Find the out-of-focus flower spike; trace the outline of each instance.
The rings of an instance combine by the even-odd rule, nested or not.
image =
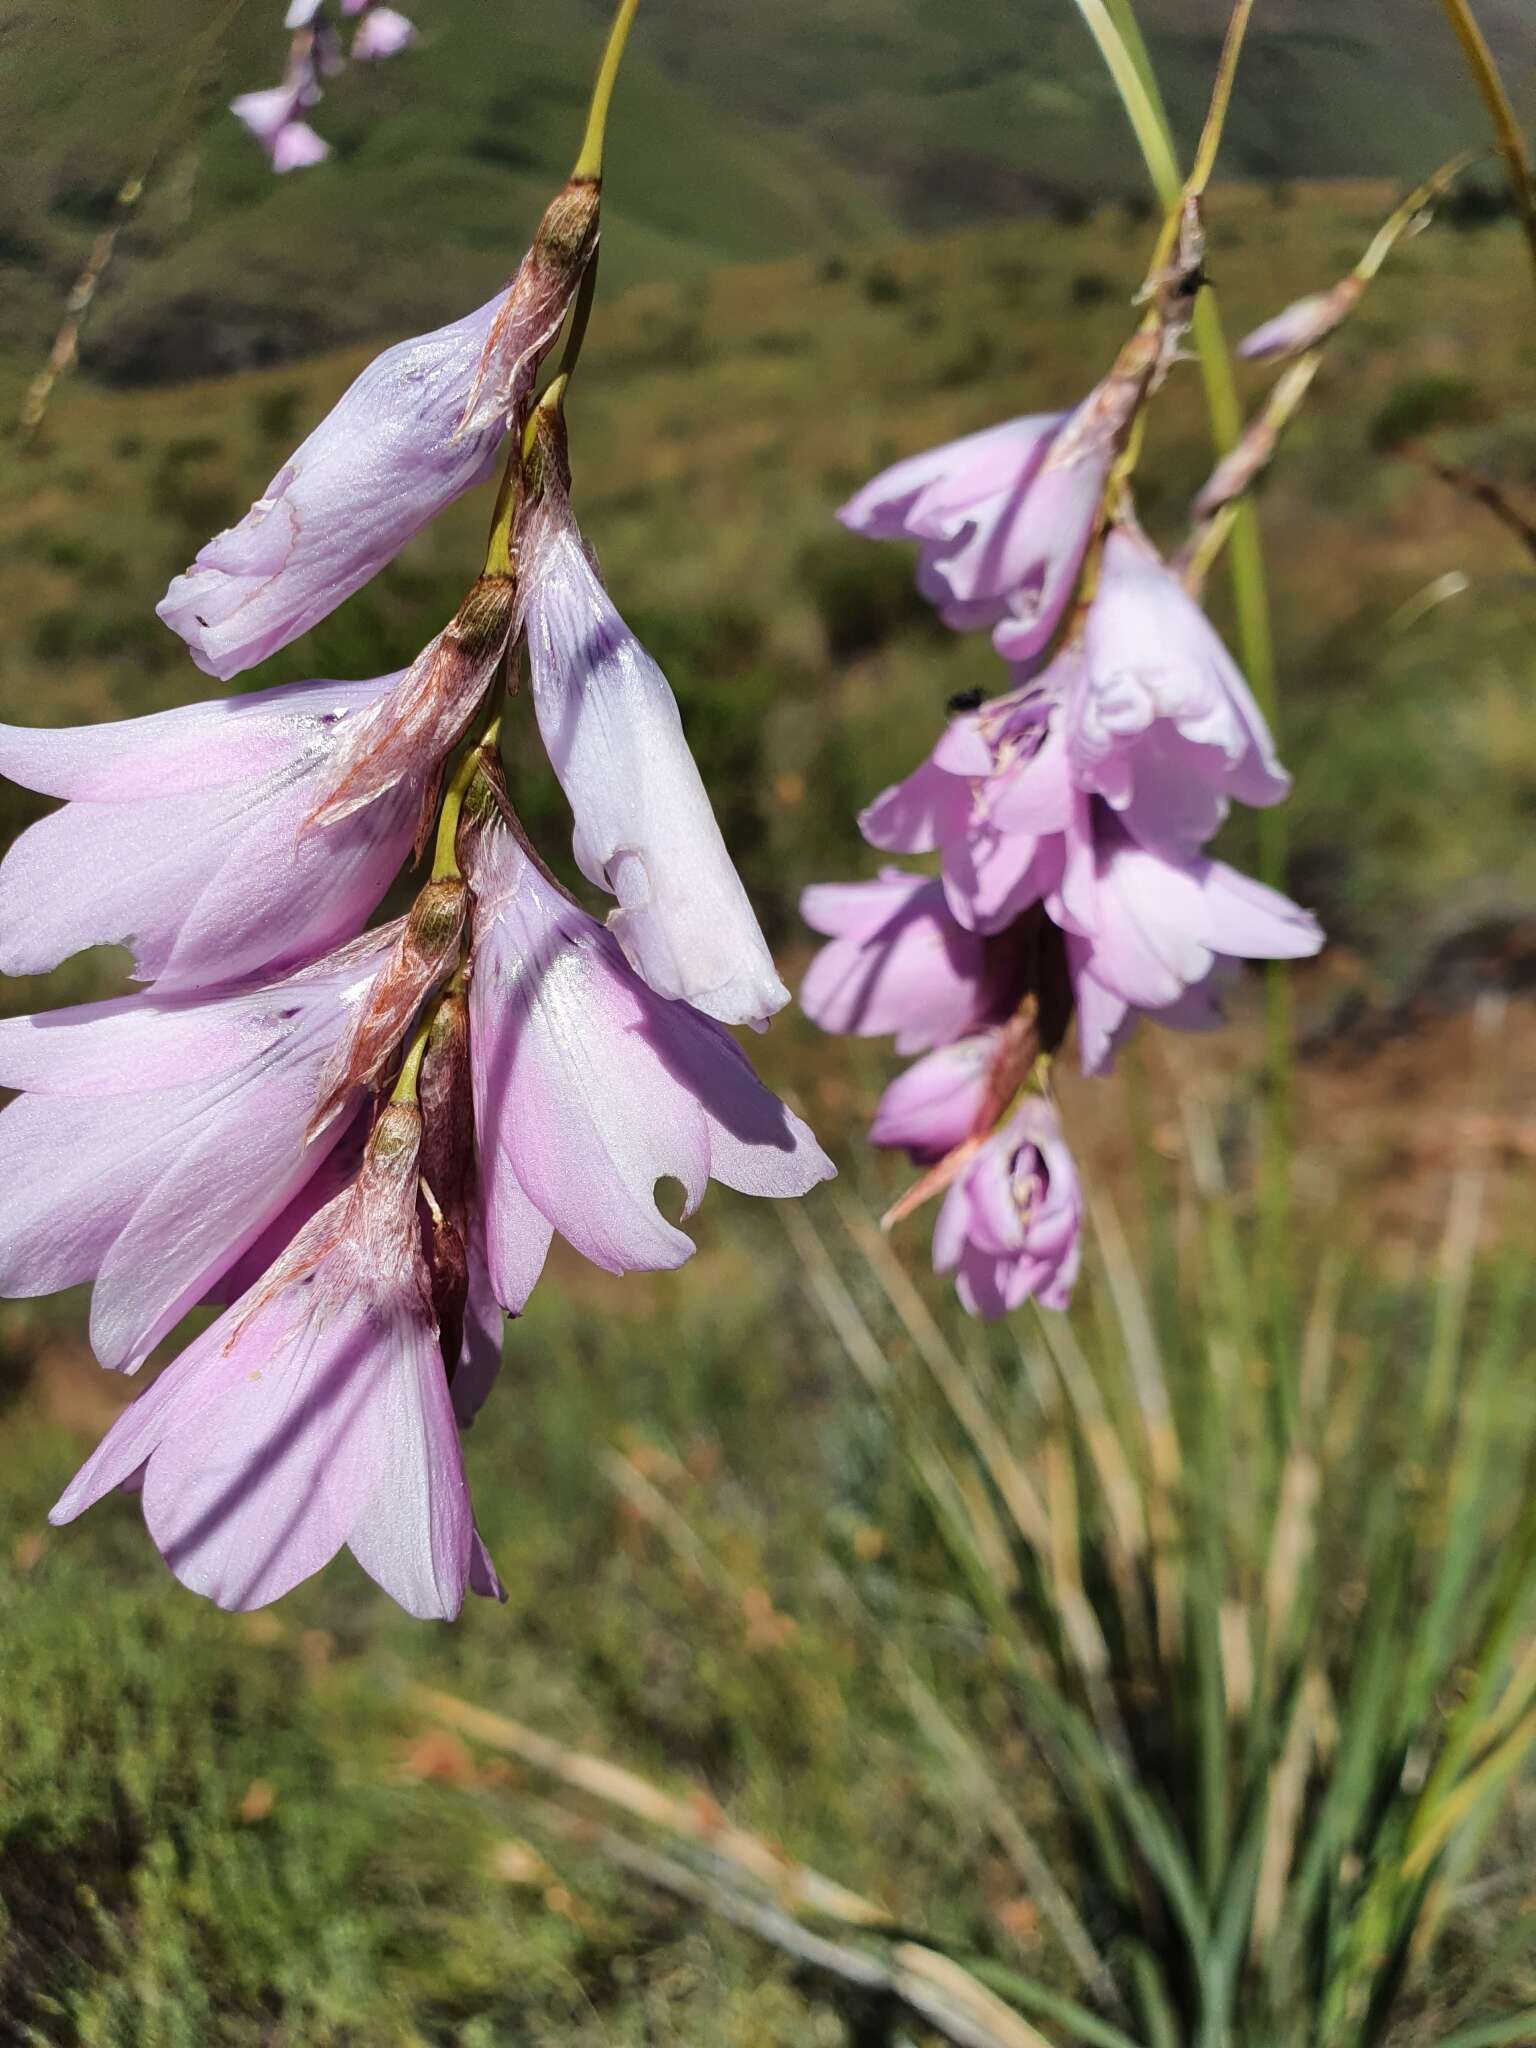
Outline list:
[[[935,1225],[933,1251],[936,1271],[954,1273],[957,1295],[968,1312],[990,1321],[1015,1310],[1032,1296],[1046,1307],[1062,1311],[1069,1304],[1081,1257],[1082,1195],[1074,1163],[1052,1104],[1037,1096],[1023,1100],[1004,1125],[975,1150],[949,1188]]]
[[[298,169],[312,167],[326,160],[330,154],[330,146],[311,125],[296,119],[285,122],[273,140],[271,154],[273,172],[283,174]]]
[[[981,935],[961,925],[952,914],[940,881],[888,867],[874,882],[813,885],[802,894],[801,913],[808,925],[833,941],[818,952],[802,982],[798,1000],[807,1015],[825,1031],[866,1036],[894,1035],[898,1052],[918,1053],[973,1033],[1005,1016],[1022,990],[1011,983],[1007,963]]]
[[[349,54],[354,61],[378,61],[393,57],[408,48],[417,38],[417,26],[408,18],[389,6],[374,5],[368,8],[353,37]]]

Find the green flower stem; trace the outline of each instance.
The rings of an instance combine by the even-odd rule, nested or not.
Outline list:
[[[629,34],[640,0],[619,0],[593,91],[585,135],[572,175],[573,179],[601,180],[607,122],[613,94]]]
[[[1489,48],[1467,0],[1443,0],[1444,9],[1487,111],[1497,147],[1504,162],[1509,187],[1522,224],[1536,275],[1536,183],[1529,148]]]
[[[436,1010],[434,1003],[421,1021],[410,1043],[390,1098],[392,1104],[415,1104],[418,1099],[419,1078]]]
[[[466,750],[446,791],[439,816],[431,881],[460,879],[460,871],[457,854],[457,835],[464,802],[484,754],[497,745],[501,715],[497,713],[474,742]]]
[[[1289,1168],[1292,1132],[1292,1010],[1289,969],[1277,962],[1266,970],[1265,1089],[1260,1197],[1264,1262],[1277,1312],[1283,1298],[1289,1223]],[[1130,0],[1074,0],[1110,72],[1143,155],[1152,184],[1168,219],[1176,221],[1185,191],[1167,115]],[[1277,728],[1276,664],[1261,535],[1253,506],[1245,503],[1233,521],[1227,559],[1239,655],[1254,695],[1271,726]],[[1242,415],[1229,351],[1214,298],[1208,290],[1200,293],[1192,323],[1213,443],[1219,456],[1228,453],[1242,432]],[[1274,806],[1258,814],[1259,874],[1272,886],[1283,886],[1287,855],[1287,827],[1282,809]],[[1220,73],[1200,153],[1213,159],[1231,86],[1230,77]],[[1241,32],[1249,8],[1240,0],[1234,24]],[[1229,32],[1223,60],[1235,41]]]

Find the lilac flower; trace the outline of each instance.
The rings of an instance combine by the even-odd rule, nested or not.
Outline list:
[[[576,860],[586,878],[619,899],[608,923],[630,964],[658,995],[683,1000],[723,1023],[762,1026],[788,999],[720,832],[665,676],[621,620],[588,558],[563,490],[553,484],[527,524],[520,550],[532,692],[541,735],[574,814]]]
[[[285,122],[273,138],[271,149],[272,170],[281,175],[297,169],[313,167],[329,158],[330,146],[311,125],[296,119]]]
[[[375,61],[392,57],[410,46],[418,36],[415,25],[406,17],[388,6],[376,5],[368,7],[354,35],[350,49],[350,57],[355,61]]]
[[[298,110],[320,96],[317,87],[311,95],[288,84],[243,95],[231,102],[231,109],[268,152],[273,171],[281,173],[318,164],[329,156],[329,146],[301,116]]]
[[[632,971],[612,936],[560,892],[502,823],[492,819],[475,833],[467,871],[475,896],[475,969],[469,992],[474,1089],[490,1272],[500,1302],[515,1313],[526,1302],[556,1230],[586,1257],[609,1272],[667,1269],[685,1262],[695,1247],[656,1207],[655,1183],[664,1176],[682,1183],[685,1218],[697,1207],[710,1177],[749,1195],[784,1197],[802,1194],[833,1171],[809,1130],[758,1083],[740,1049],[722,1028],[687,1005],[657,997]]]
[[[869,1135],[876,1146],[906,1149],[919,1164],[937,1161],[971,1138],[980,1125],[991,1100],[991,1076],[998,1052],[1000,1033],[994,1030],[968,1037],[930,1052],[898,1076],[883,1093]]]
[[[136,975],[166,993],[298,966],[356,935],[381,899],[409,849],[424,791],[421,770],[345,822],[301,839],[298,834],[349,730],[398,680],[386,677],[365,683],[311,682],[100,726],[51,730],[0,726],[0,771],[23,786],[72,800],[21,835],[0,867],[0,970],[13,975],[46,971],[80,948],[108,942],[130,947]]]
[[[887,867],[874,882],[815,885],[802,894],[801,913],[811,928],[833,939],[817,954],[801,985],[799,1000],[807,1015],[825,1031],[868,1036],[894,1035],[898,1052],[920,1052],[970,1034],[1005,1014],[1011,994],[997,957],[982,937],[953,919],[940,882]]]
[[[1318,952],[1323,933],[1311,915],[1274,890],[1196,852],[1177,860],[1139,845],[1101,799],[1084,799],[1080,820],[1070,835],[1062,885],[1047,901],[1048,914],[1066,933],[1069,966],[1077,993],[1085,1072],[1101,1071],[1109,1060],[1129,1009],[1140,1009],[1199,1026],[1210,1018],[1211,978],[1227,960],[1304,958]]]
[[[1065,657],[1062,724],[1072,779],[1078,788],[1104,796],[1131,834],[1147,847],[1177,856],[1198,850],[1217,830],[1232,798],[1255,807],[1281,802],[1290,787],[1261,713],[1237,667],[1199,606],[1140,536],[1118,528],[1107,539],[1097,590],[1087,610],[1080,655]]]
[[[1072,814],[1073,794],[1065,748],[1049,724],[1050,700],[1045,691],[1054,667],[1037,687],[1027,685],[981,710],[954,718],[927,761],[910,778],[883,793],[859,817],[865,839],[885,850],[941,854],[944,893],[952,916],[974,931],[1000,931],[1058,883],[1063,855],[1062,834]]]
[[[1040,1097],[1027,1097],[959,1170],[944,1199],[934,1228],[933,1255],[937,1272],[954,1273],[957,1294],[968,1312],[992,1320],[1016,1309],[1031,1296],[1053,1310],[1067,1307],[1079,1265],[1082,1201],[1076,1170],[1053,1108]]]
[[[58,1502],[50,1519],[67,1523],[117,1485],[139,1483],[149,1533],[179,1580],[227,1609],[266,1606],[323,1567],[343,1546],[406,1611],[421,1618],[453,1619],[471,1582],[493,1591],[495,1578],[476,1536],[420,1246],[416,1210],[420,1114],[401,1104],[380,1119],[358,1180],[309,1222],[271,1273],[199,1338],[119,1420]]]
[[[344,1117],[313,1141],[306,1137],[322,1074],[393,943],[398,928],[388,927],[281,981],[208,999],[141,995],[0,1022],[0,1084],[24,1092],[0,1114],[0,1293],[27,1298],[94,1280],[90,1335],[99,1360],[109,1367],[132,1370],[298,1194],[346,1129]]]
[[[231,110],[268,152],[274,171],[281,173],[326,159],[330,149],[302,117],[323,96],[319,73],[328,50],[322,32],[311,25],[318,10],[306,0],[295,0],[286,24],[295,30],[283,81],[278,87],[239,96],[231,104]]]
[[[1100,398],[1097,390],[1073,413],[1023,417],[898,463],[865,486],[838,514],[845,525],[870,537],[920,540],[918,586],[948,624],[960,631],[994,625],[1006,616],[1011,658],[1030,660],[1049,644],[1070,598],[1095,524],[1115,449],[1113,438],[1088,430]]]
[[[325,616],[382,569],[437,513],[491,474],[505,430],[505,417],[490,414],[462,435],[457,428],[503,297],[499,294],[474,312],[433,333],[400,343],[372,362],[277,474],[241,522],[209,542],[186,572],[174,579],[157,609],[164,622],[185,639],[200,669],[226,680],[277,651]]]

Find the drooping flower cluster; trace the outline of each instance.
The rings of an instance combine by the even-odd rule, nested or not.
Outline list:
[[[230,108],[266,151],[274,171],[282,173],[320,163],[330,155],[330,148],[305,117],[324,95],[322,80],[343,71],[349,62],[371,62],[394,56],[416,40],[416,27],[406,16],[377,0],[340,0],[341,17],[359,17],[345,48],[340,26],[332,20],[325,0],[292,0],[284,24],[292,35],[283,80],[275,87],[238,96]]]
[[[1187,320],[1187,292],[1168,290],[1107,377],[1071,414],[1021,418],[896,464],[860,491],[839,515],[856,533],[919,543],[918,585],[955,629],[988,629],[1009,676],[996,698],[958,707],[926,762],[861,814],[864,838],[886,853],[937,856],[937,876],[886,867],[874,881],[812,887],[802,900],[805,920],[827,938],[800,990],[805,1011],[827,1031],[895,1037],[898,1052],[925,1054],[885,1092],[870,1135],[877,1145],[905,1148],[925,1172],[898,1215],[942,1190],[933,1254],[971,1312],[995,1317],[1030,1297],[1063,1307],[1076,1269],[1080,1202],[1073,1165],[1048,1093],[1049,1063],[1075,1018],[1083,1070],[1102,1074],[1141,1014],[1184,1030],[1218,1024],[1222,986],[1240,960],[1302,958],[1322,943],[1311,915],[1205,852],[1231,803],[1274,805],[1289,790],[1264,719],[1237,667],[1196,601],[1135,524],[1124,457],[1133,420],[1175,356],[1168,329]]]
[[[594,570],[571,511],[561,374],[535,406],[535,376],[575,305],[598,241],[598,182],[584,171],[559,195],[507,291],[469,318],[389,351],[364,373],[236,527],[210,544],[160,607],[205,670],[234,676],[327,614],[508,450],[486,564],[454,617],[405,671],[367,681],[302,683],[93,729],[0,732],[0,769],[65,804],[23,835],[0,868],[0,966],[34,973],[100,941],[128,947],[141,993],[0,1024],[0,1083],[20,1093],[0,1117],[0,1289],[25,1296],[92,1282],[91,1339],[102,1365],[132,1371],[198,1303],[224,1310],[117,1423],[53,1511],[65,1522],[117,1485],[138,1487],[153,1538],[180,1579],[228,1607],[273,1600],[345,1547],[413,1615],[452,1617],[467,1589],[499,1591],[469,1506],[458,1436],[488,1394],[502,1356],[502,1313],[523,1309],[556,1235],[607,1272],[675,1268],[694,1245],[656,1203],[657,1179],[677,1180],[690,1215],[711,1178],[751,1195],[795,1197],[832,1172],[812,1133],[758,1082],[726,1025],[761,1024],[788,999],[716,825],[666,680],[623,623]],[[573,812],[577,864],[617,905],[605,926],[560,888],[529,846],[507,797],[496,746],[498,703],[525,646],[539,727]],[[431,872],[404,917],[366,928],[412,847],[433,843]]]

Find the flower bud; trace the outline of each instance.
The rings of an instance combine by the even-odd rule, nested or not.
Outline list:
[[[1352,311],[1364,288],[1364,280],[1351,272],[1328,291],[1305,296],[1247,335],[1238,345],[1237,354],[1246,360],[1261,361],[1281,360],[1317,346],[1329,336]]]

